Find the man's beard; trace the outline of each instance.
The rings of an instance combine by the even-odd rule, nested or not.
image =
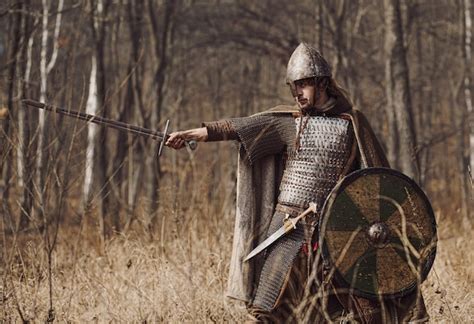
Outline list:
[[[297,101],[299,107],[302,112],[305,112],[317,109],[315,105],[316,100],[317,102],[317,97],[313,97],[313,100],[310,100],[306,98],[302,97],[300,98],[298,98]]]
[[[312,108],[313,106],[313,105],[309,100],[305,98],[302,98],[297,100],[299,108],[303,110]]]
[[[302,112],[304,114],[317,111],[320,108],[316,106],[316,102],[318,102],[321,95],[321,93],[315,89],[312,100],[310,100],[307,98],[303,97],[297,98],[298,106]],[[303,105],[301,102],[304,100]]]

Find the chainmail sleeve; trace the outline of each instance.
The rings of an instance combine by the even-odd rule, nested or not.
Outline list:
[[[294,119],[291,115],[276,114],[263,114],[246,117],[232,118],[218,121],[202,123],[202,126],[207,128],[208,135],[207,142],[229,140],[238,140],[242,145],[246,158],[251,164],[264,156],[275,154],[282,153],[285,148],[294,144],[296,130]]]
[[[230,120],[219,120],[221,121],[210,122],[206,122],[202,123],[202,126],[207,128],[208,136],[206,141],[211,142],[215,141],[234,140],[238,140],[238,136],[233,127]]]
[[[265,156],[282,153],[286,147],[293,145],[296,131],[294,120],[292,116],[272,115],[256,115],[248,117],[236,118],[229,119],[230,123],[237,134],[250,164]]]

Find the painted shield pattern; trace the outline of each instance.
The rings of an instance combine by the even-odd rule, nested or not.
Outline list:
[[[319,227],[323,258],[326,264],[331,266],[336,280],[344,287],[351,289],[355,294],[370,298],[400,297],[413,291],[426,277],[431,268],[435,258],[437,241],[436,222],[430,202],[420,187],[410,178],[396,170],[385,168],[369,168],[352,172],[338,183],[326,200]]]

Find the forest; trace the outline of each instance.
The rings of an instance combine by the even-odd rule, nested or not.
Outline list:
[[[299,1],[199,0],[4,0],[0,5],[0,247],[0,322],[56,321],[67,322],[243,322],[246,308],[225,298],[234,224],[238,142],[199,143],[196,151],[186,148],[178,151],[165,147],[159,156],[159,141],[100,126],[25,105],[26,98],[65,109],[87,113],[162,132],[168,119],[171,131],[200,127],[202,122],[251,115],[281,104],[295,104],[285,80],[286,66],[293,50],[303,41],[315,45],[332,66],[334,79],[349,93],[353,106],[365,114],[388,157],[391,167],[411,176],[423,189],[431,201],[438,226],[438,244],[435,264],[422,288],[431,322],[468,322],[473,319],[474,252],[469,247],[472,241],[474,141],[472,31],[473,3],[469,0],[304,0]]]

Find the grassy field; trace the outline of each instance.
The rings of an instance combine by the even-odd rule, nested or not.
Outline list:
[[[82,225],[60,231],[58,243],[51,259],[52,279],[52,297],[55,321],[64,322],[243,322],[246,313],[244,308],[231,302],[224,297],[230,256],[232,219],[224,219],[222,223],[222,231],[204,231],[200,222],[191,221],[187,231],[168,235],[175,238],[164,241],[158,239],[150,240],[138,230],[132,230],[130,236],[118,235],[108,240],[102,248],[85,221]],[[474,304],[472,296],[473,272],[472,232],[451,224],[440,221],[438,253],[434,268],[422,286],[432,323],[461,323],[472,322]],[[25,319],[43,323],[48,317],[50,294],[48,275],[48,264],[43,241],[38,234],[21,237],[14,249],[10,237],[5,237],[3,279],[2,322],[20,322]]]
[[[474,322],[474,300],[473,296],[474,288],[474,253],[471,247],[474,239],[474,235],[469,228],[449,223],[444,223],[442,219],[439,219],[439,239],[437,253],[437,257],[435,261],[434,267],[427,280],[423,284],[425,301],[432,323],[470,323]]]

